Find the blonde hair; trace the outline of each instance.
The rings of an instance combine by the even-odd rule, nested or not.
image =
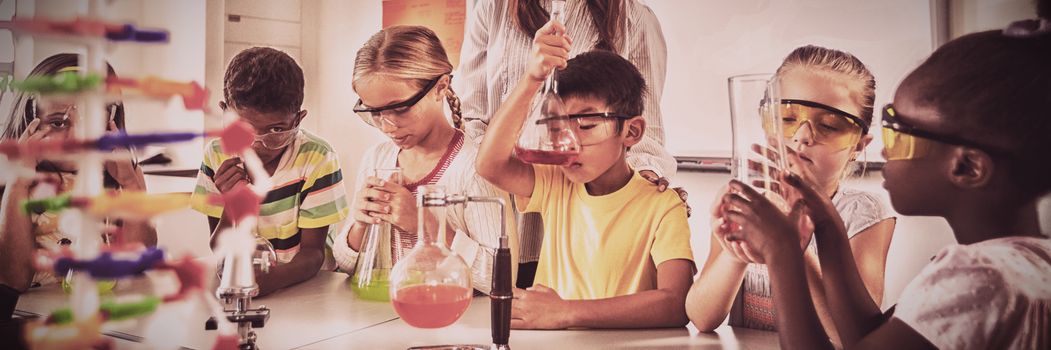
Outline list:
[[[811,45],[806,45],[793,50],[783,61],[776,73],[779,76],[792,69],[803,69],[820,72],[842,75],[852,90],[851,96],[855,97],[854,102],[861,106],[860,118],[871,125],[873,121],[876,85],[874,76],[864,64],[855,56],[847,52]],[[844,168],[842,173],[844,178],[851,173],[858,173],[859,171],[852,157]],[[860,170],[861,175],[866,172],[867,164],[863,162],[864,166]],[[859,152],[865,157],[865,152]]]
[[[399,25],[386,28],[373,35],[358,51],[355,60],[352,84],[364,79],[378,74],[397,79],[407,80],[411,85],[421,89],[429,82],[451,72],[453,68],[439,38],[432,30],[421,26],[403,26]],[[446,87],[446,99],[452,114],[453,126],[462,130],[463,122],[460,100],[450,85]]]
[[[865,65],[856,57],[851,54],[841,51],[812,45],[808,45],[797,48],[784,59],[782,64],[777,71],[777,75],[781,75],[788,70],[800,68],[822,72],[837,73],[847,77],[847,81],[853,90],[852,95],[856,97],[855,102],[862,106],[860,116],[866,123],[872,124],[875,99],[875,78]]]

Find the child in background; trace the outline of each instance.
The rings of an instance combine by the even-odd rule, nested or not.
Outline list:
[[[416,192],[422,185],[441,185],[449,193],[510,199],[506,193],[497,189],[477,175],[473,169],[478,147],[472,142],[465,142],[458,98],[450,86],[452,66],[437,35],[428,28],[416,26],[392,26],[373,35],[358,52],[355,62],[353,86],[360,98],[354,110],[364,122],[382,131],[391,140],[372,147],[364,154],[355,184],[354,223],[334,239],[333,252],[340,269],[352,274],[365,231],[368,224],[389,223],[399,232],[391,236],[391,255],[395,261],[414,247],[418,238]],[[513,260],[517,261],[517,238],[510,204],[503,214],[495,206],[471,205],[468,213],[463,206],[454,206],[447,214],[448,233],[446,245],[463,258],[472,269],[472,282],[474,289],[487,293],[491,289],[493,262],[499,242],[501,215],[506,216]],[[369,175],[373,169],[397,168],[402,170],[403,184],[380,180]],[[452,113],[452,125],[445,116],[442,105],[446,100]],[[437,228],[430,227],[423,232],[436,235]],[[432,217],[426,222],[438,224]]]
[[[731,183],[732,192],[723,198],[731,208],[724,217],[742,228],[718,233],[730,241],[743,241],[751,255],[769,265],[783,348],[831,348],[810,301],[802,252],[794,240],[796,224],[808,216],[813,224],[823,276],[822,288],[844,348],[1048,349],[1051,342],[1051,240],[1038,224],[1037,201],[1051,191],[1046,161],[1051,142],[1051,30],[1048,1],[1039,4],[1043,21],[1020,21],[1003,31],[987,31],[963,36],[940,47],[901,83],[892,102],[883,108],[885,150],[884,185],[896,210],[903,215],[941,216],[947,220],[958,243],[942,249],[922,271],[907,285],[897,305],[885,314],[871,301],[850,252],[845,226],[828,198],[796,176],[786,178],[803,196],[787,216],[756,192],[738,182]]]
[[[329,226],[342,221],[348,214],[338,157],[325,140],[298,127],[308,112],[301,109],[304,85],[302,70],[290,56],[276,49],[257,47],[242,51],[232,59],[224,78],[224,102],[220,102],[220,107],[234,111],[256,130],[257,136],[252,148],[258,155],[275,186],[268,192],[260,209],[257,234],[269,240],[277,253],[278,265],[257,277],[261,295],[307,280],[317,273],[325,259],[325,246]],[[250,180],[240,158],[222,153],[219,140],[213,140],[206,149],[194,196],[218,195]],[[194,208],[208,216],[214,245],[217,235],[231,224],[223,214],[223,207],[202,203]]]
[[[873,139],[867,132],[872,120],[875,95],[875,79],[860,60],[845,52],[814,46],[804,46],[796,49],[787,56],[777,72],[782,99],[779,108],[791,172],[798,173],[834,203],[839,215],[847,225],[854,259],[859,267],[871,299],[878,306],[882,300],[885,264],[895,222],[888,205],[876,194],[839,186],[849,172],[850,164]],[[768,272],[765,265],[749,264],[734,256],[735,244],[712,234],[708,258],[687,299],[687,312],[698,330],[709,332],[720,326],[729,313],[729,326],[768,330],[776,330],[774,322],[777,312],[773,304]],[[820,288],[812,288],[812,296],[825,329],[836,339],[833,324]],[[815,287],[819,285],[821,273],[815,250],[811,248],[806,252],[808,282]],[[715,204],[712,215],[713,229],[723,225],[721,205]],[[798,244],[804,247],[813,247],[810,234],[803,236]]]
[[[26,319],[13,317],[21,294],[39,287],[58,282],[64,277],[45,271],[38,271],[34,268],[33,255],[38,249],[56,250],[73,243],[72,235],[59,229],[57,213],[24,214],[20,204],[49,183],[55,187],[47,192],[66,193],[73,189],[77,164],[64,159],[22,159],[22,165],[36,169],[37,179],[3,179],[0,224],[0,349],[26,349]],[[83,110],[68,101],[48,99],[29,93],[19,93],[16,99],[2,136],[3,140],[16,139],[21,142],[64,139],[71,138]],[[128,191],[146,191],[146,185],[142,170],[132,157],[115,158],[104,162],[104,186],[107,190]],[[60,53],[44,59],[29,73],[29,77],[51,76],[57,74],[79,72],[78,54]],[[121,243],[141,243],[147,246],[155,246],[157,241],[156,232],[149,222],[110,220],[105,222],[121,227]],[[106,105],[105,113],[109,119],[108,131],[125,130],[125,114],[123,105],[120,101]],[[99,335],[93,345],[98,348],[112,348],[112,340]],[[114,69],[107,64],[108,75],[115,76]],[[129,150],[120,150],[109,156],[124,154]],[[10,174],[12,169],[3,169]]]
[[[647,122],[641,117],[646,84],[638,70],[627,60],[609,51],[591,51],[567,61],[570,44],[564,27],[555,21],[551,21],[536,33],[528,73],[522,78],[494,116],[482,143],[477,165],[478,173],[498,187],[514,194],[519,208],[542,215],[545,231],[534,287],[514,290],[511,327],[551,329],[576,327],[599,328],[632,328],[681,327],[687,323],[684,302],[694,270],[685,206],[675,193],[653,191],[650,183],[633,170],[625,160],[627,149],[641,141]],[[531,102],[539,91],[545,77],[555,68],[565,68],[559,75],[559,93],[564,101],[570,123],[582,146],[577,161],[567,166],[529,165],[515,157],[513,150]]]
[[[3,195],[0,242],[0,288],[10,288],[20,294],[31,287],[57,282],[63,277],[44,271],[33,271],[32,256],[37,249],[57,250],[72,243],[73,234],[62,231],[59,226],[59,214],[51,212],[27,215],[21,210],[21,203],[36,191],[41,191],[44,183],[49,182],[56,187],[47,192],[66,193],[73,190],[77,171],[77,163],[66,159],[20,159],[24,166],[36,168],[38,179],[17,179],[8,182],[0,191]],[[73,131],[85,111],[69,101],[42,97],[27,93],[20,93],[3,135],[3,139],[17,139],[23,142],[28,141],[56,140],[73,138]],[[111,190],[128,191],[146,191],[146,183],[141,169],[131,157],[121,157],[104,162],[104,187]],[[156,232],[149,222],[112,220],[106,219],[107,223],[121,227],[122,243],[141,243],[147,246],[155,246],[157,241]],[[49,76],[66,72],[79,73],[78,54],[62,53],[45,58],[30,72],[29,77]],[[123,104],[119,102],[107,104],[105,112],[109,120],[107,131],[124,130],[126,121]],[[122,149],[112,155],[128,154],[128,150]],[[114,68],[107,66],[110,75],[115,75]],[[0,311],[0,319],[11,315]],[[40,181],[43,177],[50,181]]]

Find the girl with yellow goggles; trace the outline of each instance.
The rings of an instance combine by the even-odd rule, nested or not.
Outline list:
[[[862,136],[868,133],[868,124],[861,118],[831,106],[816,102],[798,99],[782,99],[778,106],[779,116],[782,122],[782,132],[785,139],[790,140],[795,136],[799,129],[805,125],[809,128],[815,143],[826,144],[837,149],[843,149],[856,146]],[[761,106],[763,114],[774,112],[767,105]],[[774,129],[770,126],[766,125],[768,133]],[[763,119],[771,122],[775,118],[769,117]]]

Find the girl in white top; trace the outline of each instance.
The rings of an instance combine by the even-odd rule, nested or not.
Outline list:
[[[629,164],[645,178],[658,184],[662,192],[676,172],[677,163],[664,146],[664,135],[660,104],[665,80],[667,56],[665,41],[657,18],[649,8],[637,0],[567,0],[564,17],[567,34],[574,44],[569,53],[570,58],[597,48],[610,50],[624,57],[636,66],[645,79],[648,92],[644,99],[644,112],[647,128],[643,140],[628,151],[627,157]],[[479,143],[491,117],[525,73],[535,32],[548,21],[551,0],[483,0],[477,2],[473,12],[469,17],[454,86],[461,93],[466,136]],[[542,239],[539,217],[531,218],[527,215],[522,221],[522,262],[536,262],[539,255]]]
[[[477,149],[473,142],[466,142],[462,130],[458,99],[450,86],[452,67],[438,38],[429,28],[415,26],[396,26],[387,28],[372,36],[358,52],[355,62],[353,86],[360,99],[353,109],[367,123],[379,129],[391,139],[368,150],[363,157],[355,183],[354,222],[334,239],[333,254],[340,269],[352,274],[366,225],[384,222],[392,224],[398,234],[391,236],[392,257],[397,260],[415,245],[418,233],[415,194],[418,187],[424,185],[443,185],[448,193],[497,197],[510,201],[507,194],[497,189],[476,175],[474,168]],[[448,235],[446,243],[472,267],[474,289],[484,292],[490,291],[493,258],[499,242],[501,215],[505,215],[509,223],[514,221],[509,207],[503,214],[494,206],[472,205],[465,214],[463,206],[457,206],[447,212]],[[372,169],[395,168],[402,169],[402,185],[369,176]],[[513,227],[508,227],[513,258],[517,256],[517,235]],[[447,101],[453,115],[452,125],[443,113],[443,101]],[[427,227],[427,234],[436,234],[437,228]],[[427,218],[427,224],[437,224],[436,218]]]
[[[1051,349],[1051,240],[1039,225],[1037,202],[1051,192],[1046,160],[1051,146],[1051,68],[1051,22],[1032,20],[1018,22],[1007,29],[969,34],[942,45],[901,83],[891,103],[882,108],[886,164],[883,169],[884,185],[896,210],[901,214],[944,217],[958,242],[941,250],[906,287],[897,305],[885,313],[870,299],[851,253],[845,226],[829,200],[796,176],[786,181],[803,194],[788,216],[755,191],[736,181],[730,184],[735,193],[723,197],[733,209],[725,217],[741,229],[719,231],[720,236],[748,247],[751,255],[769,266],[782,348],[832,349],[809,298],[811,285],[795,282],[806,277],[803,251],[795,241],[797,223],[812,220],[823,275],[821,286],[844,349]],[[1040,2],[1044,18],[1051,18],[1051,2]]]
[[[882,302],[886,258],[895,224],[891,211],[879,195],[841,186],[841,181],[849,171],[850,162],[862,153],[873,137],[867,133],[872,119],[875,94],[875,79],[862,62],[848,53],[815,46],[805,46],[796,49],[787,56],[777,73],[782,94],[779,108],[791,172],[802,174],[806,180],[817,185],[826,198],[831,198],[840,217],[847,223],[854,259],[861,268],[869,298],[878,305]],[[764,330],[776,330],[775,321],[779,312],[773,305],[773,292],[766,266],[738,258],[741,248],[713,233],[708,258],[687,299],[687,313],[700,331],[713,331],[729,316],[729,325]],[[808,249],[807,278],[800,279],[802,283],[820,284],[821,270],[817,263],[816,250]],[[835,339],[833,321],[829,318],[824,296],[818,291],[811,296],[819,311],[824,326]],[[712,212],[713,228],[718,231],[726,208],[716,203]],[[797,245],[804,247],[812,243],[809,233],[801,237]]]

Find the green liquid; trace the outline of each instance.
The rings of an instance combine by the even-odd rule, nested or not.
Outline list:
[[[103,294],[111,292],[115,288],[116,280],[100,280],[96,281],[96,285],[98,293]],[[62,279],[61,284],[62,290],[68,294],[72,292],[72,287],[70,283],[68,278],[66,279]]]
[[[352,290],[359,298],[376,301],[390,301],[389,288],[390,283],[389,278],[389,269],[372,269],[372,279],[367,283],[361,283],[358,273],[354,275],[350,281]]]

